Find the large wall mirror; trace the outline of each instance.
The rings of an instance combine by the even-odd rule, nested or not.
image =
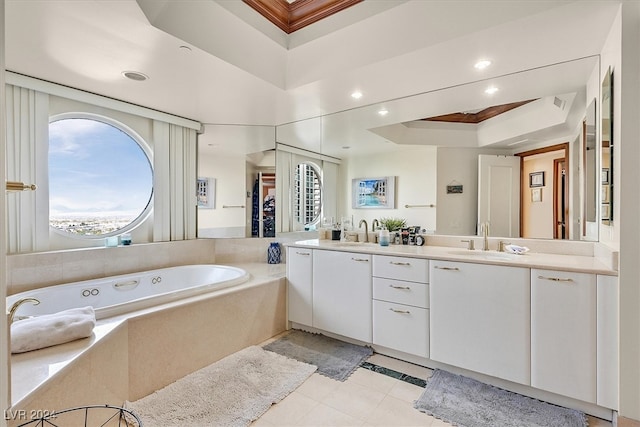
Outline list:
[[[218,238],[275,237],[275,215],[278,208],[275,192],[276,183],[275,166],[275,128],[271,126],[205,125],[204,131],[198,138],[198,182],[207,182],[208,192],[197,208],[198,238]]]
[[[342,160],[336,194],[325,191],[323,201],[334,197],[338,215],[353,216],[357,223],[361,219],[372,221],[381,217],[397,217],[434,233],[465,236],[478,234],[480,199],[486,194],[494,195],[502,191],[494,185],[480,186],[478,180],[480,156],[511,157],[540,150],[540,155],[531,157],[532,182],[528,176],[520,178],[520,169],[513,170],[519,203],[510,203],[508,215],[503,212],[486,220],[497,224],[503,217],[515,222],[502,232],[493,226],[493,237],[522,237],[523,200],[548,217],[538,225],[544,232],[533,231],[528,237],[597,240],[597,233],[585,233],[584,228],[586,221],[593,222],[593,202],[600,199],[594,180],[596,164],[585,157],[585,122],[594,120],[595,105],[588,105],[587,93],[599,93],[599,82],[592,83],[592,77],[599,68],[599,56],[593,56],[444,89],[423,93],[279,126],[276,131],[277,142]],[[395,209],[371,210],[352,208],[350,191],[352,179],[395,175],[397,184]],[[563,232],[554,234],[558,209],[562,209]],[[561,146],[567,148],[545,155],[546,147]],[[485,92],[489,87],[498,88],[491,96]],[[589,164],[590,172],[585,171],[585,164]],[[565,194],[561,200],[557,192]],[[496,113],[488,118],[481,116]]]
[[[599,152],[598,147],[596,99],[593,99],[587,107],[583,130],[583,144],[582,161],[584,173],[582,181],[583,183],[582,198],[583,202],[582,225],[582,230],[583,236],[588,237],[597,231],[598,205],[598,195],[597,190],[598,182],[598,156]]]
[[[478,231],[480,199],[485,191],[478,181],[480,155],[507,157],[564,143],[568,148],[561,163],[548,154],[546,159],[534,158],[532,174],[545,177],[542,187],[530,186],[528,176],[521,179],[518,197],[525,198],[535,209],[548,211],[549,219],[542,222],[545,233],[533,233],[526,237],[553,238],[554,219],[553,206],[556,176],[561,176],[565,195],[561,206],[566,214],[566,231],[558,235],[571,240],[597,240],[597,229],[586,232],[587,224],[593,223],[593,204],[602,199],[594,183],[595,164],[588,146],[594,143],[585,123],[590,127],[596,110],[585,94],[601,89],[587,88],[590,77],[599,67],[599,57],[594,56],[440,90],[428,92],[278,126],[241,126],[207,125],[199,140],[199,176],[215,178],[216,201],[214,209],[201,208],[198,213],[199,237],[231,237],[270,236],[259,221],[257,234],[252,196],[256,181],[261,176],[291,183],[287,186],[277,185],[272,200],[276,215],[293,216],[296,208],[291,193],[294,163],[284,177],[277,176],[274,151],[276,145],[339,160],[330,166],[334,171],[330,187],[337,191],[325,191],[317,202],[331,209],[331,215],[344,215],[372,222],[375,217],[399,217],[436,234],[476,235]],[[352,208],[349,192],[354,178],[397,176],[396,209],[376,211]],[[475,118],[493,109],[509,110],[488,119],[464,122],[460,117]],[[514,221],[522,221],[522,198],[508,214]],[[263,180],[257,185],[262,191],[257,204],[262,205],[270,190]],[[282,228],[276,219],[276,234],[296,230],[292,227]],[[521,237],[522,231],[512,231],[501,237]],[[500,89],[492,95],[484,93],[490,85]],[[521,230],[522,223],[510,225],[509,230]],[[258,221],[267,217],[260,211]],[[498,237],[497,227],[492,235]]]
[[[601,131],[601,201],[600,217],[603,224],[610,225],[613,221],[613,189],[614,185],[613,174],[613,157],[614,151],[613,128],[613,72],[609,66],[602,82]]]

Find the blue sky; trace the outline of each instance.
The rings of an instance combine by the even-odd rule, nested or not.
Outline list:
[[[130,216],[137,217],[145,207],[151,195],[152,183],[152,173],[150,163],[141,147],[127,135],[116,127],[90,119],[63,119],[49,124],[49,170],[50,216],[54,217],[75,216]]]

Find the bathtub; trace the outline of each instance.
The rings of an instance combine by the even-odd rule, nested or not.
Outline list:
[[[41,302],[37,306],[25,301],[15,313],[15,320],[27,316],[35,316],[54,313],[71,308],[90,306],[94,308],[97,320],[133,311],[240,284],[248,280],[250,275],[244,270],[234,267],[218,265],[186,265],[108,277],[47,287],[24,292],[7,297],[7,310],[20,298],[35,298]]]

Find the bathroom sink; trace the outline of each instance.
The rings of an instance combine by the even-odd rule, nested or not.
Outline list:
[[[480,259],[491,260],[503,260],[503,261],[515,259],[517,255],[503,252],[492,251],[470,250],[453,250],[448,252],[449,254],[454,255],[467,256]]]

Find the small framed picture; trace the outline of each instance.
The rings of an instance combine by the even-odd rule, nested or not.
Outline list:
[[[601,188],[601,199],[602,203],[609,203],[609,186],[607,185],[602,185]]]
[[[216,179],[208,177],[200,177],[197,179],[196,188],[197,204],[198,208],[209,209],[215,209],[215,187]]]
[[[609,184],[609,168],[602,168],[601,174],[601,178],[602,184]]]
[[[543,171],[539,171],[541,172],[534,172],[529,174],[529,184],[530,188],[538,187],[542,187],[545,185],[544,180],[544,176],[545,172]]]
[[[534,202],[541,202],[542,200],[542,188],[532,188],[531,191],[531,201]]]

